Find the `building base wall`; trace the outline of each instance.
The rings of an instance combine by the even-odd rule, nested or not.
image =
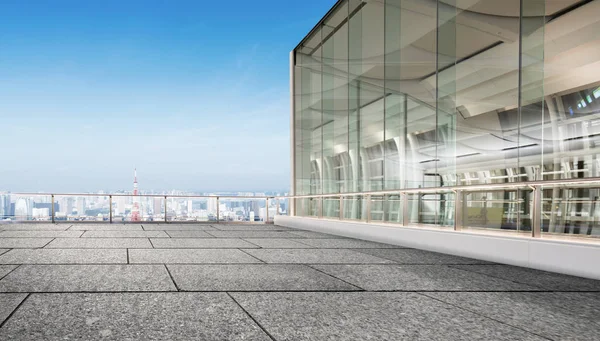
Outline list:
[[[332,234],[342,236],[408,247],[500,263],[554,272],[600,280],[600,241],[596,243],[583,241],[561,240],[501,235],[501,232],[493,233],[466,231],[458,231],[418,227],[400,227],[383,224],[366,223],[301,217],[275,216],[275,224],[282,226]]]

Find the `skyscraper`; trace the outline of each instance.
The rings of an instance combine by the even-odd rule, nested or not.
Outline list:
[[[79,197],[77,201],[77,215],[81,217],[81,216],[85,216],[86,212],[86,198],[84,197]]]
[[[162,205],[161,198],[154,198],[153,201],[153,215],[160,215],[162,211]]]
[[[10,203],[10,197],[6,194],[0,194],[0,219],[2,219],[7,216],[9,215]]]

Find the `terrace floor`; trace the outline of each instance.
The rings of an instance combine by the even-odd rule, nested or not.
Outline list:
[[[0,340],[279,340],[551,340],[600,340],[600,281],[596,281],[446,255],[271,225],[95,224],[65,224],[0,224]]]

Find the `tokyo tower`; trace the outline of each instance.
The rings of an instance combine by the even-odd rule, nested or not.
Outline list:
[[[131,215],[131,221],[140,221],[139,205],[138,192],[137,171],[137,169],[134,169],[134,178],[133,201],[133,205]]]

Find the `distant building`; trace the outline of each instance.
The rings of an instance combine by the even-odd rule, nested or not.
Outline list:
[[[85,216],[86,208],[86,198],[84,197],[81,197],[77,198],[77,212],[78,216]]]
[[[27,198],[19,198],[15,203],[15,211],[14,215],[17,220],[29,220],[32,215],[33,206],[32,203],[31,199]]]
[[[160,198],[154,198],[153,201],[153,215],[160,215],[162,211],[162,199]]]
[[[0,194],[0,219],[2,219],[11,215],[10,211],[11,207],[11,203],[10,194]]]
[[[48,214],[45,216],[51,216],[52,210],[52,203],[34,203],[33,205],[33,209],[36,209],[47,210]],[[58,203],[54,203],[54,211],[55,213],[60,211],[60,207]]]

